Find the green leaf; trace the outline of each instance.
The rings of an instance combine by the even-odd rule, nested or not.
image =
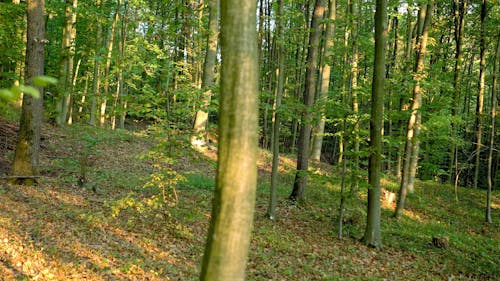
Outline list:
[[[35,88],[30,86],[20,85],[19,88],[23,93],[28,94],[36,98],[39,98],[40,96],[40,95],[39,91]]]
[[[7,89],[0,89],[0,99],[2,99],[6,100],[11,101],[15,99],[15,94],[11,91]]]
[[[45,87],[52,84],[52,85],[57,83],[57,79],[54,78],[49,76],[36,76],[35,78],[34,76],[33,82],[36,86],[43,87]]]

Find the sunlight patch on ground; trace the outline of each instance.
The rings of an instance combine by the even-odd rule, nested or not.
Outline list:
[[[424,222],[423,218],[416,212],[413,212],[415,211],[405,209],[404,212],[405,215],[411,219],[421,223],[422,222]]]

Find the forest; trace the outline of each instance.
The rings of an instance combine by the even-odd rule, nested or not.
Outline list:
[[[119,0],[0,0],[0,280],[497,280],[500,275],[500,205],[499,96],[500,2],[496,0]]]

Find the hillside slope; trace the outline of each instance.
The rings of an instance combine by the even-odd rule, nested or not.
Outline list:
[[[197,280],[210,213],[216,152],[212,149],[204,152],[195,151],[186,146],[187,140],[180,132],[166,132],[160,126],[134,132],[105,130],[86,127],[53,128],[47,125],[42,147],[43,176],[37,187],[15,186],[0,181],[0,280]],[[500,194],[495,190],[493,200],[493,217],[497,224],[490,226],[482,224],[485,191],[459,188],[457,204],[452,187],[430,183],[418,183],[415,194],[409,197],[407,210],[399,222],[391,218],[393,205],[384,203],[382,227],[384,248],[379,251],[363,246],[358,242],[364,230],[364,200],[351,200],[348,205],[344,239],[336,239],[336,224],[339,202],[339,177],[334,166],[313,164],[306,205],[294,205],[286,199],[293,180],[294,160],[285,156],[281,159],[278,218],[274,223],[265,218],[271,155],[262,150],[259,162],[259,182],[255,224],[247,275],[249,280],[492,280],[500,275]],[[449,244],[442,248],[432,246],[432,237],[446,237]],[[3,166],[7,167],[11,152],[7,147],[2,152]],[[396,184],[385,178],[384,189],[395,191]],[[361,187],[359,197],[363,199],[365,187]]]

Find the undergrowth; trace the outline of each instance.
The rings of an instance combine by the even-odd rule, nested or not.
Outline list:
[[[73,126],[63,129],[53,129],[58,138],[52,138],[42,154],[43,177],[38,188],[2,184],[0,190],[0,275],[5,280],[81,280],[85,278],[92,280],[197,280],[210,216],[216,161],[214,148],[199,153],[188,146],[187,137],[180,131],[159,125],[142,131],[112,131],[84,126]],[[363,236],[366,213],[366,184],[360,184],[347,201],[343,240],[337,238],[340,194],[340,175],[338,169],[324,163],[312,165],[304,204],[294,204],[287,199],[292,187],[294,175],[294,158],[280,157],[281,171],[279,176],[277,218],[274,222],[265,217],[268,203],[271,155],[266,151],[260,151],[255,222],[247,271],[247,280],[449,280],[491,280],[500,275],[500,234],[498,222],[492,225],[483,224],[485,191],[459,188],[459,203],[455,202],[455,195],[452,187],[431,182],[418,182],[415,193],[408,196],[408,205],[401,220],[392,219],[393,205],[383,203],[382,224],[383,249],[377,250],[363,246],[358,240]],[[500,194],[495,190],[493,198],[493,218],[500,218]],[[433,237],[447,237],[449,241],[447,248],[436,248],[431,244]],[[382,184],[386,190],[395,191],[398,184],[387,177]],[[348,181],[348,190],[357,181]]]

